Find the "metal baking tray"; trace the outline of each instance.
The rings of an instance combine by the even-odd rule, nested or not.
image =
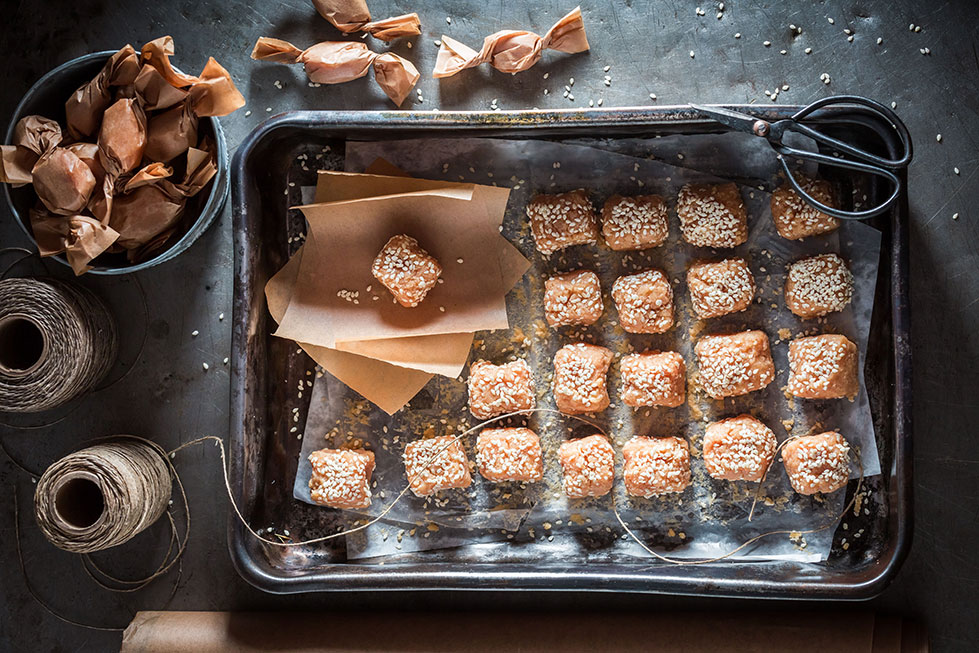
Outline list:
[[[291,238],[304,231],[302,216],[288,208],[300,203],[299,187],[314,184],[315,169],[342,168],[345,141],[445,137],[522,138],[583,141],[719,132],[725,129],[684,107],[502,112],[293,112],[274,116],[256,128],[241,144],[231,164],[235,254],[234,320],[231,401],[230,482],[237,501],[252,526],[301,524],[306,535],[318,534],[324,510],[293,500],[292,487],[301,442],[290,435],[297,386],[316,365],[294,343],[270,336],[274,327],[264,297],[264,285],[299,245]],[[907,190],[892,210],[869,221],[882,232],[882,255],[865,372],[883,473],[870,487],[871,509],[848,519],[850,529],[863,528],[863,536],[843,548],[838,530],[829,559],[822,563],[726,561],[684,568],[642,559],[629,563],[508,558],[495,560],[458,556],[450,549],[407,554],[386,562],[346,561],[342,541],[295,548],[264,547],[233,518],[229,526],[229,548],[238,572],[257,588],[278,593],[337,590],[418,589],[506,589],[593,590],[771,598],[862,599],[876,595],[887,585],[906,556],[911,538],[911,355],[909,329]],[[859,142],[862,148],[893,154],[899,146],[891,128],[858,109],[837,108],[816,114],[824,131]],[[798,106],[732,106],[772,120],[788,118]],[[846,196],[880,197],[888,191],[868,179]],[[310,153],[306,171],[296,160],[301,153]],[[306,406],[300,406],[300,420],[305,421]]]

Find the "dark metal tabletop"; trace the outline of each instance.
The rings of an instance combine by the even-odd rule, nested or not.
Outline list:
[[[777,88],[779,103],[804,104],[828,94],[857,93],[894,105],[915,138],[916,154],[910,173],[916,528],[911,554],[891,587],[875,600],[850,609],[888,611],[923,620],[937,650],[974,650],[979,644],[979,626],[972,616],[979,585],[979,566],[968,546],[979,534],[979,442],[972,430],[979,417],[979,334],[978,206],[979,74],[977,7],[969,0],[923,5],[912,0],[828,0],[816,3],[728,0],[719,20],[715,3],[679,3],[672,1],[581,2],[592,51],[577,56],[548,53],[534,69],[513,77],[483,68],[438,81],[430,77],[442,32],[473,46],[498,28],[546,30],[574,3],[374,0],[370,3],[376,18],[417,10],[422,20],[422,36],[390,47],[418,65],[423,102],[412,94],[404,109],[477,109],[568,108],[602,98],[605,107],[647,104],[768,102]],[[135,362],[125,379],[96,393],[57,423],[21,429],[0,424],[0,436],[10,458],[0,455],[0,534],[1,649],[10,650],[110,650],[119,645],[120,633],[89,631],[60,622],[32,600],[20,572],[15,545],[14,504],[19,505],[25,564],[35,591],[53,608],[82,622],[123,628],[138,609],[203,610],[425,608],[644,610],[748,608],[747,602],[619,594],[519,593],[352,593],[281,597],[263,594],[237,577],[225,544],[228,512],[213,446],[183,452],[177,461],[190,498],[193,530],[181,570],[134,594],[109,594],[90,581],[76,558],[43,542],[30,514],[33,480],[17,464],[37,473],[86,439],[116,432],[140,434],[169,448],[202,435],[228,434],[229,371],[222,361],[230,354],[233,257],[229,206],[204,237],[178,259],[128,279],[82,279],[88,286],[139,306],[119,325],[143,345],[129,354]],[[222,121],[232,149],[265,117],[290,109],[388,109],[391,105],[369,77],[342,86],[309,87],[301,68],[255,63],[247,57],[257,36],[276,36],[304,46],[341,36],[303,0],[268,3],[198,0],[8,3],[1,28],[4,58],[0,74],[0,123],[7,123],[20,96],[48,69],[76,56],[170,34],[176,39],[176,65],[196,72],[211,55],[230,70],[249,105]],[[118,573],[142,571],[166,531],[151,531],[146,552],[126,546],[97,558]],[[31,245],[6,213],[0,217],[0,248]],[[574,76],[574,104],[558,91]],[[796,603],[767,606],[797,609]]]

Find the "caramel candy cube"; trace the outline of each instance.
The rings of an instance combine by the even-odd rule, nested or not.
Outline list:
[[[809,205],[795,190],[792,185],[786,182],[771,194],[771,209],[777,232],[785,239],[796,240],[837,230],[840,223],[838,219],[821,212]],[[797,180],[806,192],[823,204],[834,208],[838,208],[831,184],[824,180],[815,180],[796,174]]]
[[[557,251],[574,245],[585,244],[593,244],[597,241],[598,231],[595,210],[586,192],[580,189],[575,191],[554,195],[539,195],[533,198],[526,208],[533,236],[538,250],[545,255],[549,255]]]
[[[480,474],[491,482],[514,481],[533,482],[540,481],[543,476],[543,454],[539,437],[532,430],[525,428],[494,428],[483,430],[477,438],[477,464]]]
[[[441,436],[412,442],[406,445],[403,457],[410,488],[417,497],[429,496],[441,490],[455,488],[467,488],[471,483],[471,478],[468,458],[460,442],[451,436]]]
[[[689,446],[685,439],[677,437],[651,437],[637,436],[629,440],[623,447],[624,468],[623,472],[625,488],[629,495],[648,498],[656,495],[682,492],[691,482]]]
[[[630,333],[662,333],[669,330],[674,325],[673,292],[669,280],[662,271],[654,269],[635,274],[622,276],[613,283],[612,296],[617,308],[622,329]]]
[[[775,371],[767,335],[760,331],[754,330],[728,335],[711,335],[702,337],[695,346],[695,352],[698,358],[700,383],[708,395],[716,399],[742,395],[762,389],[774,380]]]
[[[587,437],[563,442],[559,448],[559,458],[563,473],[563,485],[566,495],[570,498],[596,497],[605,495],[612,489],[614,478],[614,449],[605,437],[598,433]]]
[[[755,287],[754,278],[745,260],[741,258],[733,258],[715,262],[697,262],[688,269],[687,280],[694,311],[702,319],[713,318],[745,310],[754,299]]]
[[[338,509],[361,509],[369,507],[371,503],[370,481],[375,466],[374,453],[363,449],[323,449],[312,452],[309,456],[312,470],[309,486],[312,502]]]
[[[389,290],[400,305],[409,308],[417,306],[437,283],[442,270],[438,261],[422,248],[414,238],[403,234],[394,236],[387,242],[374,260],[372,266],[372,275]]]
[[[761,481],[773,460],[777,445],[776,435],[763,423],[750,415],[741,415],[711,423],[706,430],[703,442],[703,459],[708,472],[713,478],[726,480]]]
[[[854,398],[860,390],[857,371],[858,361],[858,353],[857,346],[845,336],[833,334],[798,338],[792,341],[789,346],[790,377],[788,383],[788,390],[793,396],[810,399]]]
[[[681,189],[678,198],[677,212],[680,220],[683,239],[689,244],[700,247],[727,248],[738,246],[747,240],[747,215],[738,186],[734,183],[716,185],[702,184],[688,184]]]
[[[468,384],[470,412],[478,419],[487,419],[512,412],[534,408],[536,402],[534,382],[529,368],[525,360],[519,359],[498,366],[484,360],[478,360],[471,364]]]
[[[685,400],[686,374],[685,361],[678,352],[651,352],[626,355],[621,359],[620,370],[623,385],[621,397],[624,403],[632,407],[655,406],[677,407],[683,404]]]
[[[602,316],[604,308],[599,277],[594,271],[580,270],[550,277],[545,282],[544,308],[546,320],[551,327],[570,325],[592,325]]]
[[[669,235],[667,205],[660,195],[644,195],[629,197],[614,195],[607,200],[602,210],[602,234],[610,248],[617,251],[640,250],[656,247],[663,244]]]
[[[823,254],[802,259],[792,264],[789,268],[785,286],[785,303],[792,313],[802,318],[811,318],[820,317],[829,313],[842,310],[851,302],[853,291],[853,277],[842,258],[835,254]]]
[[[819,493],[829,494],[843,488],[847,485],[849,478],[849,457],[850,447],[844,438],[837,432],[826,432],[799,437],[789,442],[782,449],[782,459],[792,487],[797,493],[808,495]]]
[[[578,414],[599,412],[607,408],[610,402],[607,390],[607,372],[613,356],[611,351],[604,347],[583,343],[577,343],[562,347],[554,356],[553,391],[558,409],[565,414]]]

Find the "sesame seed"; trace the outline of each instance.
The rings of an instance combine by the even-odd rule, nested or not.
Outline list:
[[[436,40],[435,39],[434,44],[436,47],[441,47],[442,44],[440,40]]]
[[[957,212],[955,213],[953,213],[952,218],[953,220],[957,220],[959,216],[959,213]]]
[[[960,173],[960,171],[958,167],[954,167],[953,170],[953,171],[955,175],[959,175]]]
[[[205,363],[202,363],[203,370],[206,371],[210,368],[209,367],[208,363],[204,362]]]
[[[883,41],[882,37],[878,37],[876,41],[877,45],[880,45],[884,42]]]
[[[770,47],[772,42],[767,40],[763,42],[763,45],[766,47]]]
[[[690,58],[694,58],[695,57],[695,53],[692,49],[689,53]]]
[[[811,47],[807,47],[804,51],[807,55],[812,53],[812,49]]]
[[[833,18],[829,17],[827,19],[830,24],[835,24],[835,20]]]
[[[740,39],[741,37],[741,33],[739,32],[737,33],[735,33],[734,36],[735,39]]]
[[[446,20],[447,24],[451,24],[452,20],[451,17],[447,16],[445,20]]]
[[[939,132],[937,135],[936,133],[936,141],[940,143],[942,140],[942,136]]]

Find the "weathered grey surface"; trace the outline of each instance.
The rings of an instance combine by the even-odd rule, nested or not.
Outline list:
[[[789,85],[777,101],[800,104],[831,93],[858,93],[896,104],[917,142],[911,180],[916,476],[916,535],[911,555],[892,587],[871,603],[848,608],[897,612],[926,621],[936,650],[974,650],[979,644],[974,602],[979,586],[979,565],[970,550],[979,533],[979,443],[973,429],[979,418],[979,337],[975,328],[979,316],[977,144],[979,137],[979,58],[976,53],[978,7],[970,0],[921,4],[913,0],[799,3],[756,0],[727,0],[723,19],[716,19],[716,2],[702,2],[706,17],[695,16],[696,2],[582,2],[592,51],[575,57],[549,53],[533,71],[512,77],[481,68],[439,83],[429,77],[437,49],[433,42],[443,31],[473,46],[495,29],[524,27],[543,31],[572,7],[573,3],[373,0],[375,18],[418,10],[424,31],[409,50],[403,40],[392,47],[420,68],[423,104],[410,97],[405,108],[487,109],[495,97],[501,108],[568,107],[605,97],[605,107],[643,104],[655,92],[659,104],[769,101],[762,92]],[[349,594],[282,597],[263,595],[240,580],[231,565],[225,541],[227,511],[213,447],[186,451],[177,460],[191,498],[193,531],[176,592],[173,575],[134,595],[109,595],[88,580],[77,560],[44,543],[30,517],[31,478],[0,456],[4,500],[0,502],[0,596],[3,602],[0,647],[11,650],[106,650],[118,646],[119,634],[83,630],[60,622],[31,600],[18,568],[13,525],[16,487],[28,573],[39,595],[54,609],[88,623],[123,627],[137,609],[350,609],[397,606],[639,610],[749,607],[729,601],[595,594]],[[21,94],[46,70],[77,55],[171,34],[177,43],[177,65],[196,72],[211,54],[231,71],[250,105],[222,121],[232,147],[269,114],[291,109],[384,109],[390,106],[370,77],[339,87],[308,88],[301,69],[251,62],[247,55],[259,35],[283,37],[303,47],[338,35],[304,0],[262,3],[202,0],[5,2],[0,77],[0,123],[6,124]],[[232,260],[229,208],[203,239],[176,261],[138,276],[147,298],[148,317],[138,307],[123,326],[137,346],[145,330],[145,346],[126,379],[94,395],[63,420],[47,428],[22,430],[0,427],[3,444],[13,457],[36,473],[88,437],[119,432],[139,433],[169,448],[204,434],[228,433],[228,370],[220,361],[230,353]],[[138,573],[152,554],[161,554],[164,532],[159,525],[120,551],[98,558],[120,572]],[[84,281],[104,295],[139,298],[135,283],[89,278]],[[5,210],[0,219],[0,247],[29,246]],[[569,76],[575,76],[575,105],[561,95]],[[610,64],[611,86],[602,84],[605,66]],[[802,35],[791,37],[789,23],[803,27]],[[818,78],[825,71],[833,80],[827,87]],[[849,43],[843,29],[852,28],[856,38]]]

